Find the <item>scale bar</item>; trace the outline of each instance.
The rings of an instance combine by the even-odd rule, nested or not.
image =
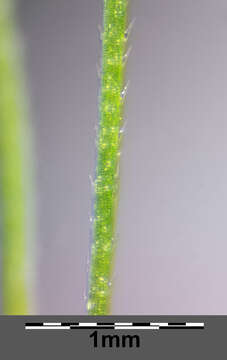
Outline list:
[[[70,330],[95,329],[104,330],[102,329],[119,330],[159,330],[166,329],[171,330],[182,329],[180,330],[187,329],[185,330],[194,329],[192,330],[199,329],[204,329],[204,323],[202,322],[195,323],[189,322],[169,322],[171,323],[165,322],[156,323],[152,322],[128,322],[130,323],[122,322],[105,323],[97,322],[88,323],[80,322],[76,323],[60,322],[45,322],[41,323],[25,323],[25,330]]]

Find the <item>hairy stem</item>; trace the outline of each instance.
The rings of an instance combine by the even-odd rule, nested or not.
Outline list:
[[[27,194],[29,187],[27,163],[26,160],[28,150],[27,143],[29,135],[27,120],[27,114],[23,77],[23,72],[20,65],[21,61],[20,47],[21,43],[17,36],[17,31],[13,11],[13,2],[10,0],[0,0],[0,198],[1,232],[2,264],[2,290],[3,313],[11,315],[27,314],[28,310],[27,286],[26,279],[28,270],[26,260],[26,246],[27,228],[26,224],[27,212],[26,205]]]
[[[102,59],[101,84],[99,106],[99,129],[97,143],[97,160],[95,184],[94,218],[93,221],[93,242],[91,252],[91,256],[88,299],[87,306],[88,313],[92,315],[106,315],[110,313],[111,291],[111,278],[114,256],[115,220],[116,215],[118,188],[118,173],[120,150],[120,132],[122,124],[123,102],[124,93],[123,89],[124,83],[124,59],[126,39],[127,13],[127,0],[104,0],[103,30],[102,37]]]

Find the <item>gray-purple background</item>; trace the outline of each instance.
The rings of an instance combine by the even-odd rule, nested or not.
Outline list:
[[[226,284],[227,266],[227,95],[227,1],[220,0],[131,0],[131,19],[137,17],[130,40],[133,48],[128,65],[127,78],[131,80],[127,97],[126,116],[127,122],[121,160],[121,185],[118,232],[119,236],[114,281],[113,314],[227,314],[227,288]],[[102,23],[102,0],[18,0],[18,14],[26,49],[28,79],[31,94],[37,164],[36,174],[38,207],[37,242],[39,251],[36,270],[37,282],[37,314],[85,314],[86,264],[89,242],[89,214],[91,210],[91,188],[89,180],[95,165],[94,128],[98,121],[97,100],[99,86],[96,69],[101,50],[97,25]]]

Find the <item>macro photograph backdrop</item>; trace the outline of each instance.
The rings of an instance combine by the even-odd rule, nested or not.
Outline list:
[[[120,181],[116,230],[116,251],[112,279],[111,315],[156,315],[227,314],[227,260],[227,223],[226,219],[227,193],[227,1],[220,0],[129,0],[128,21],[133,23],[126,48],[132,47],[127,62],[125,81],[128,85],[124,108],[124,130],[121,148],[119,177]],[[14,18],[17,35],[16,45],[21,53],[30,131],[31,152],[29,160],[33,167],[32,206],[33,227],[29,247],[27,273],[30,280],[31,314],[85,315],[88,286],[89,251],[92,241],[90,218],[92,214],[92,184],[96,163],[97,128],[99,123],[99,100],[100,80],[98,75],[102,53],[100,30],[103,25],[103,0],[14,0]],[[1,285],[1,305],[4,294]],[[2,258],[0,273],[4,267]],[[3,48],[0,44],[0,58]]]

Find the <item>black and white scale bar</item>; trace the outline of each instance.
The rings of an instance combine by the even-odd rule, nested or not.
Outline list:
[[[25,330],[72,330],[77,329],[75,330],[90,329],[102,329],[125,330],[147,330],[176,329],[187,329],[185,330],[194,329],[204,329],[204,322],[198,323],[185,322],[179,323],[171,322],[167,323],[161,322],[156,323],[150,322],[116,322],[112,323],[98,322],[86,323],[80,322],[76,323],[62,322],[45,322],[41,323],[25,323]]]

